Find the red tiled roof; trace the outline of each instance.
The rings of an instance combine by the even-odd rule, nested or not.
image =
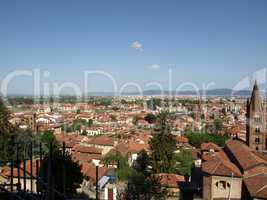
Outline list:
[[[75,145],[79,143],[84,137],[85,136],[81,136],[77,134],[55,134],[56,139],[60,142],[65,142],[66,146],[66,148],[73,148],[74,146]]]
[[[203,161],[207,161],[213,158],[215,155],[214,153],[205,153],[207,154],[203,154],[201,158],[202,158]]]
[[[175,141],[178,143],[188,143],[188,138],[187,138],[183,136],[174,136]]]
[[[122,154],[122,155],[126,155],[128,153],[129,149],[127,144],[125,143],[120,143],[116,146],[116,150]]]
[[[253,151],[254,154],[259,157],[266,161],[267,161],[267,153],[265,152]]]
[[[92,165],[94,164],[83,163],[81,166],[81,172],[92,181],[95,186],[96,180],[96,166]],[[100,179],[103,175],[104,177],[105,171],[106,173],[106,168],[102,167],[99,167],[98,170],[98,179]]]
[[[239,165],[242,169],[244,171],[252,167],[256,166],[260,164],[266,164],[267,166],[267,161],[266,161],[253,153],[251,149],[243,143],[239,141],[235,140],[230,140],[226,142],[226,149],[228,149],[232,154],[235,158]]]
[[[210,151],[212,149],[215,151],[220,151],[221,149],[219,146],[213,143],[209,142],[210,143],[202,143],[201,146],[201,150],[204,151]]]
[[[89,144],[101,145],[106,146],[112,146],[114,145],[114,141],[113,138],[107,136],[101,135],[103,136],[98,136],[87,142]]]
[[[129,141],[128,146],[128,151],[130,152],[137,153],[143,150],[148,151],[149,149],[149,144],[146,143],[142,144],[131,141]]]
[[[239,169],[231,162],[229,160],[223,159],[216,155],[217,156],[215,156],[206,162],[205,161],[202,165],[202,171],[211,175],[228,176],[232,176],[232,174],[236,177],[241,177],[242,175]]]
[[[260,198],[267,199],[267,175],[265,172],[264,174],[260,174],[246,178],[244,180],[245,185],[247,189],[250,194],[250,196],[256,198]]]
[[[184,176],[179,175],[175,174],[161,173],[160,174],[156,174],[156,177],[159,178],[159,181],[162,186],[176,188],[178,187],[178,183],[180,182],[184,182],[185,180]]]
[[[220,159],[227,160],[225,161],[230,161],[229,159],[223,150],[221,150],[217,152],[208,152],[202,155],[202,159],[203,161],[207,161],[215,157],[219,158]]]
[[[146,143],[148,143],[150,140],[152,136],[150,135],[152,134],[143,133],[139,133],[134,135],[133,134],[132,139],[138,141],[142,141]]]
[[[73,153],[71,157],[72,157],[72,160],[76,162],[83,163],[88,162],[88,163],[92,161],[92,159],[94,159],[101,160],[102,158],[103,157],[99,154],[91,154],[77,153]]]
[[[75,145],[72,150],[76,152],[82,153],[95,154],[102,154],[102,149],[97,148],[93,147],[89,147],[80,145]]]
[[[7,177],[11,176],[11,168],[9,167],[5,167],[3,171],[2,170],[2,175]],[[37,175],[37,169],[36,160],[33,160],[32,165],[32,175],[35,176]],[[30,171],[30,160],[27,160],[26,163],[26,176],[29,177]],[[20,168],[19,172],[21,177],[22,177],[24,173],[23,166],[23,162],[20,166]],[[13,171],[13,175],[14,177],[18,177],[18,168],[16,168],[14,167]]]

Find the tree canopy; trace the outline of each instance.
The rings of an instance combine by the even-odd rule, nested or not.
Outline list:
[[[144,119],[149,123],[151,124],[155,123],[157,118],[154,114],[150,113],[148,113],[145,117]]]
[[[52,149],[56,150],[57,148],[58,150],[59,145],[58,141],[56,139],[55,134],[54,136],[53,131],[47,130],[49,131],[46,131],[38,135],[40,142],[42,142],[43,145],[44,143],[44,152],[47,154],[48,153],[50,144],[52,145]]]
[[[187,175],[191,175],[191,169],[193,168],[194,164],[194,160],[192,154],[192,152],[188,150],[182,150],[182,151],[177,154],[176,154],[175,158],[176,162],[175,171],[176,173],[184,176]]]
[[[218,132],[219,131],[222,129],[223,124],[223,120],[220,118],[215,118],[213,122],[214,130],[217,134]]]
[[[195,147],[198,148],[200,148],[201,144],[207,142],[211,142],[217,144],[219,146],[224,146],[227,139],[228,141],[229,137],[230,136],[225,135],[223,136],[216,134],[203,133],[188,131],[185,135],[188,139],[190,144]]]
[[[164,112],[163,112],[158,115],[158,124],[154,130],[153,132],[153,136],[150,141],[149,143],[151,151],[151,158],[152,170],[156,173],[169,173],[171,170],[173,166],[175,161],[174,158],[174,152],[176,149],[176,143],[173,139],[170,133],[170,127],[168,123],[168,113]]]
[[[48,183],[49,178],[51,182],[56,190],[63,194],[64,190],[64,185],[65,185],[65,195],[72,196],[76,193],[76,189],[79,188],[83,180],[83,174],[81,173],[81,169],[78,163],[72,161],[71,157],[69,154],[65,153],[66,154],[64,157],[61,151],[57,150],[53,152],[52,157],[50,160],[51,162],[51,174],[48,173],[49,158],[48,154],[43,160],[42,165],[40,169],[40,174],[44,182]],[[58,197],[57,195],[56,199],[60,199],[59,195]],[[62,183],[64,182],[65,184]]]
[[[147,103],[147,107],[152,110],[156,110],[157,107],[161,107],[161,99],[157,98],[151,98],[153,99],[149,99],[146,103]]]
[[[150,169],[150,158],[146,152],[145,151],[141,151],[138,155],[137,159],[134,164],[133,170],[128,178],[128,186],[125,192],[125,195],[127,200],[136,199],[144,200],[151,199],[156,199],[161,200],[165,199],[165,193],[163,189],[161,187],[159,180],[154,176],[153,175]]]
[[[118,152],[110,152],[104,157],[103,162],[105,166],[107,166],[111,163],[116,163],[118,165],[117,172],[118,179],[122,181],[125,180],[127,180],[132,172],[132,168],[129,166],[127,158],[122,155]]]
[[[17,135],[16,128],[9,122],[10,116],[10,114],[1,97],[0,99],[0,160],[5,161],[12,158],[14,154],[14,142],[16,141]]]

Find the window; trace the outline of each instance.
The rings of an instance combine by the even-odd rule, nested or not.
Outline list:
[[[215,184],[218,189],[223,190],[227,190],[225,189],[230,188],[230,183],[229,183],[225,181],[217,181],[219,182],[215,182],[217,183]]]
[[[255,116],[255,122],[261,122],[261,118],[259,116]]]
[[[260,133],[260,128],[258,127],[256,127],[255,130],[256,133]]]
[[[260,138],[255,138],[255,143],[260,143]]]

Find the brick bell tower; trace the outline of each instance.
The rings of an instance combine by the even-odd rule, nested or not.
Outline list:
[[[246,141],[247,145],[251,148],[255,150],[260,151],[266,150],[266,125],[265,108],[263,100],[260,93],[259,88],[256,81],[255,82],[251,95],[250,100],[248,97],[247,102],[247,122]]]

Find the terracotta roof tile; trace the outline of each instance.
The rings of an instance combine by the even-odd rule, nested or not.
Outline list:
[[[83,163],[81,166],[81,172],[92,181],[95,186],[96,183],[96,166],[92,165],[94,164]],[[103,175],[104,177],[105,171],[106,173],[106,168],[102,167],[99,167],[98,170],[98,174],[99,180]]]
[[[122,155],[126,155],[128,152],[129,151],[128,144],[124,143],[120,142],[122,143],[120,143],[116,146],[116,150],[122,154]]]
[[[4,167],[4,170],[2,171],[2,175],[7,177],[11,176],[11,168],[9,167]],[[32,170],[32,175],[35,177],[37,174],[37,169],[36,160],[33,160],[32,164],[33,172]],[[26,176],[29,177],[30,171],[30,160],[27,160],[26,163]],[[19,172],[21,177],[23,177],[24,172],[23,167],[23,162],[20,166],[20,170]],[[14,167],[13,171],[13,175],[14,177],[18,177],[18,168]]]
[[[87,142],[89,144],[101,145],[108,146],[112,146],[114,145],[114,141],[113,138],[107,136],[101,135],[103,136],[98,136],[94,138]]]
[[[263,174],[257,174],[259,175],[249,177],[244,179],[244,182],[246,187],[249,192],[251,197],[258,198],[262,198],[266,199],[267,197],[267,174],[265,173]]]
[[[85,163],[86,162],[88,163],[92,161],[93,159],[100,160],[102,159],[102,156],[98,154],[93,154],[77,153],[73,153],[71,156],[73,161],[81,163]]]
[[[226,142],[226,150],[229,150],[234,157],[236,161],[242,169],[244,171],[254,166],[256,166],[260,164],[267,164],[267,161],[266,161],[253,153],[251,149],[243,143],[239,141],[235,140],[230,140]]]
[[[97,148],[93,147],[89,147],[80,145],[75,145],[72,150],[78,153],[78,152],[80,153],[95,154],[102,154],[102,149]]]
[[[228,176],[232,176],[232,174],[236,177],[241,177],[242,175],[238,168],[231,162],[225,159],[222,159],[220,156],[216,155],[208,161],[203,163],[202,166],[202,171],[211,175]]]
[[[184,182],[185,180],[184,176],[179,175],[175,174],[161,173],[160,174],[156,174],[156,177],[160,178],[159,179],[159,181],[162,186],[171,187],[177,188],[178,187],[178,183],[180,182]]]
[[[129,141],[128,146],[128,151],[133,153],[137,153],[143,150],[148,151],[149,149],[149,144],[145,143],[145,144],[136,143],[132,141]]]
[[[188,143],[188,138],[187,138],[183,136],[174,136],[175,141],[178,143]]]
[[[209,142],[210,143],[202,143],[201,146],[201,150],[204,151],[210,151],[212,149],[215,151],[220,151],[221,149],[219,146],[213,143]]]

